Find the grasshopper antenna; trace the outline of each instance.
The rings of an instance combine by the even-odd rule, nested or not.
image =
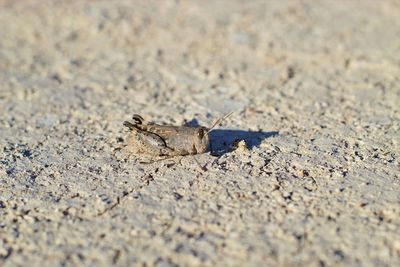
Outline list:
[[[213,125],[209,129],[206,134],[207,134],[214,128],[219,125],[230,116],[234,113],[232,112],[230,112],[228,113],[222,117],[221,117],[215,121]]]

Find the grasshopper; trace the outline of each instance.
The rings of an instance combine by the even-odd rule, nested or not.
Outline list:
[[[210,146],[211,142],[209,134],[211,130],[233,113],[229,113],[218,120],[209,128],[201,126],[177,126],[161,125],[145,121],[139,114],[134,114],[132,118],[133,122],[124,121],[123,125],[127,127],[131,130],[131,135],[130,137],[138,148],[139,153],[163,159],[179,156],[193,155],[200,154],[207,152]]]

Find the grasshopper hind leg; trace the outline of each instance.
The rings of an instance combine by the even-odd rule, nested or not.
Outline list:
[[[124,121],[123,124],[123,125],[131,130],[137,129],[134,123],[133,125],[132,123],[128,121]]]
[[[139,147],[140,147],[144,154],[147,154],[160,157],[166,157],[173,156],[176,154],[174,150],[168,147],[164,139],[163,139],[158,135],[154,133],[143,130],[142,130],[136,125],[134,125],[135,131],[134,136],[135,143],[133,144]]]
[[[144,120],[143,117],[142,117],[139,115],[138,114],[134,114],[132,118],[136,124],[143,124]]]
[[[136,114],[134,114],[132,118],[134,122],[133,123],[128,121],[124,121],[123,124],[126,128],[127,127],[132,130],[136,129],[140,129],[136,126],[139,125],[143,124],[144,120],[140,115]]]

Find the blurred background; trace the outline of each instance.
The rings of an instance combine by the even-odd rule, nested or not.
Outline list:
[[[400,1],[333,1],[112,1],[0,0],[0,265],[13,266],[30,262],[34,265],[61,265],[216,266],[299,266],[395,266],[400,264],[399,134],[400,124]],[[181,124],[194,119],[207,127],[217,118],[230,111],[235,112],[223,126],[227,128],[267,133],[246,151],[227,153],[216,159],[208,155],[199,155],[200,161],[208,164],[208,173],[200,175],[189,160],[175,166],[142,166],[118,151],[127,135],[121,124],[135,113],[159,123]]]

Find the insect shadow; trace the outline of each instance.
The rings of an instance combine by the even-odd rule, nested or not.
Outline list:
[[[209,134],[211,141],[210,147],[209,149],[212,155],[217,156],[222,156],[222,155],[232,151],[234,144],[239,141],[244,140],[248,148],[251,149],[260,145],[262,141],[268,138],[273,137],[278,135],[280,133],[277,131],[266,132],[258,131],[251,131],[228,129],[213,129]],[[198,120],[194,119],[184,124],[184,125],[195,127],[199,126]]]
[[[244,140],[248,148],[251,149],[259,146],[264,139],[275,136],[280,133],[276,131],[269,132],[251,131],[238,130],[224,129],[215,129],[209,133],[211,141],[210,150],[211,154],[215,156],[222,156],[222,155],[232,151],[235,143],[239,141]]]

